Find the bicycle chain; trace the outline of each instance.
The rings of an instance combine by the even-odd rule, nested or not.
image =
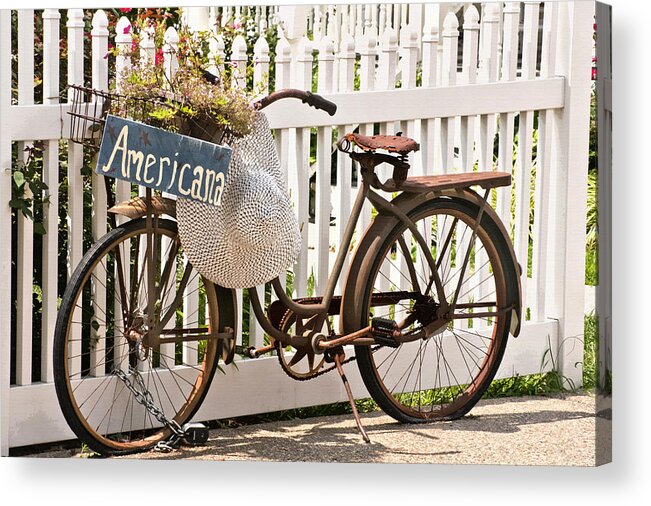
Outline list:
[[[120,369],[114,370],[114,374],[118,377],[133,394],[137,402],[145,407],[155,418],[172,432],[171,436],[166,440],[159,441],[154,448],[155,451],[168,452],[174,449],[176,446],[186,434],[180,425],[175,420],[167,418],[160,408],[155,405],[152,394],[147,388],[139,371],[135,368],[129,367],[129,371],[134,374],[135,381],[140,391],[133,384],[126,373]]]
[[[298,376],[294,375],[291,369],[287,368],[285,364],[280,355],[279,347],[280,345],[279,341],[275,340],[275,345],[278,358],[282,370],[291,378],[298,381],[306,381],[314,379],[336,369],[336,366],[334,365],[324,368],[316,372],[309,376]],[[355,361],[357,357],[353,356],[346,359],[342,362],[342,365]]]

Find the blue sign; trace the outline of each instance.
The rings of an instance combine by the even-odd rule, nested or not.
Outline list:
[[[182,135],[173,133],[115,116],[108,115],[103,134],[96,170],[98,174],[128,181],[154,189],[217,206],[220,206],[232,151],[229,147],[216,145],[208,142]]]

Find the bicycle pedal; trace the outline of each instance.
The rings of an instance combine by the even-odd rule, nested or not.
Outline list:
[[[184,433],[182,440],[184,444],[191,446],[198,446],[202,445],[206,443],[209,437],[209,430],[206,426],[201,423],[187,423],[183,425],[182,429]]]
[[[372,319],[371,328],[371,333],[377,344],[390,347],[397,348],[400,344],[395,339],[394,334],[399,331],[397,324],[394,320],[378,317]]]

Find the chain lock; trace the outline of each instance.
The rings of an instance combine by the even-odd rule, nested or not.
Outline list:
[[[160,408],[157,407],[150,392],[147,388],[139,371],[131,366],[129,369],[135,379],[135,387],[128,375],[120,369],[116,369],[114,373],[125,385],[133,394],[136,401],[140,404],[161,423],[170,430],[172,434],[166,440],[158,442],[153,450],[166,453],[171,451],[177,447],[182,441],[186,444],[193,446],[204,444],[208,440],[209,434],[208,428],[199,423],[186,423],[182,428],[176,420],[167,418]]]

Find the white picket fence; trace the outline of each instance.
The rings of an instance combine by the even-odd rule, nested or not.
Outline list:
[[[498,377],[538,373],[555,367],[577,386],[581,383],[584,271],[590,71],[594,6],[591,2],[528,2],[484,3],[479,11],[473,4],[389,5],[187,9],[186,18],[195,29],[216,29],[228,20],[252,18],[257,31],[281,23],[277,46],[270,48],[262,36],[255,45],[255,82],[268,89],[270,53],[275,55],[275,86],[311,89],[315,49],[319,92],[339,105],[334,118],[298,103],[277,102],[267,110],[303,234],[303,246],[293,271],[295,296],[306,296],[311,273],[317,293],[325,284],[351,205],[353,167],[349,158],[337,154],[337,183],[331,185],[332,138],[359,127],[361,133],[372,133],[376,124],[384,134],[400,131],[420,141],[422,149],[411,158],[413,175],[474,170],[501,170],[514,173],[514,221],[510,188],[497,192],[497,210],[507,226],[513,226],[516,252],[523,267],[527,266],[530,212],[530,192],[534,189],[531,276],[521,276],[527,316],[520,338],[510,340]],[[53,334],[57,311],[57,259],[66,254],[70,272],[83,256],[82,149],[66,141],[69,104],[59,102],[59,38],[67,40],[68,83],[83,83],[84,43],[92,44],[92,87],[108,88],[108,25],[105,12],[95,11],[89,39],[84,31],[83,10],[18,10],[18,34],[11,32],[11,11],[0,11],[0,265],[0,278],[6,281],[0,297],[0,450],[4,456],[11,447],[72,438],[55,397],[51,359]],[[310,382],[294,382],[284,375],[273,357],[253,361],[242,360],[218,374],[197,419],[212,419],[341,401],[346,397],[338,378],[326,376]],[[49,187],[50,204],[43,209],[46,233],[41,243],[35,242],[32,222],[19,215],[15,238],[10,207],[12,151],[36,140],[44,140],[43,179]],[[41,246],[42,338],[37,350],[33,345],[32,284],[36,244]],[[43,103],[34,104],[34,15],[43,17]],[[99,237],[106,231],[106,206],[99,180],[93,175],[93,236]],[[67,195],[59,192],[59,149],[68,150]],[[246,42],[240,35],[233,42],[231,61],[246,64]],[[310,170],[316,170],[315,223],[309,223]],[[115,42],[118,46],[132,43],[123,17],[117,25]],[[257,321],[249,321],[249,344],[261,344],[264,335]],[[171,49],[178,39],[172,28],[166,33],[165,64],[172,68]],[[356,397],[368,396],[353,365],[349,375]],[[310,168],[311,127],[316,127],[316,165]],[[67,201],[67,221],[58,228],[60,203]],[[356,237],[372,219],[367,208]],[[61,236],[68,237],[68,252],[57,249]],[[210,47],[215,57],[224,49],[218,40]],[[67,34],[59,34],[60,17],[65,15]],[[17,78],[12,80],[12,57],[17,56]],[[34,356],[40,357],[40,371],[31,370]],[[153,41],[143,40],[143,50],[154,51]],[[18,37],[17,55],[11,53],[12,37]],[[126,198],[130,190],[120,187],[119,196]],[[13,104],[12,84],[19,89]],[[118,57],[118,69],[128,63]]]

